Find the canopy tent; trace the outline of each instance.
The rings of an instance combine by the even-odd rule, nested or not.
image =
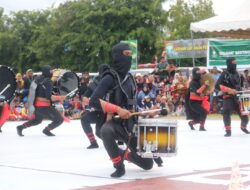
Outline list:
[[[250,6],[250,2],[249,0],[245,0],[243,4],[240,5],[233,10],[229,13],[222,15],[215,16],[205,20],[193,23],[192,22],[189,29],[193,32],[209,32],[214,33],[219,36],[237,38],[246,39],[250,39],[250,14],[249,10]]]

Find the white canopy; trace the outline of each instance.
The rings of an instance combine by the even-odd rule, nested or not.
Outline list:
[[[250,0],[245,0],[243,4],[240,5],[233,10],[229,13],[222,15],[215,16],[205,20],[193,23],[191,23],[190,27],[191,31],[196,32],[210,32],[215,33],[221,36],[228,36],[238,38],[250,38]],[[225,7],[226,9],[226,4]]]

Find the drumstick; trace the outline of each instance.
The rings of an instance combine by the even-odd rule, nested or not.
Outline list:
[[[250,93],[250,90],[245,90],[243,91],[237,91],[237,93]]]
[[[1,96],[11,85],[9,83],[0,93]]]
[[[156,109],[144,111],[136,112],[131,113],[131,116],[145,114],[145,113],[149,113],[159,111],[166,109],[167,108],[164,108],[160,109]],[[114,116],[114,118],[121,118],[119,117],[121,116],[118,115]]]

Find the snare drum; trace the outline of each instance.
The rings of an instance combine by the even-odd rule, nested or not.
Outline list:
[[[57,69],[53,71],[53,75],[51,79],[53,81],[54,87],[54,93],[62,95],[66,95],[71,92],[78,88],[79,84],[79,79],[77,75],[73,72],[67,71],[69,70],[61,69]]]
[[[150,158],[175,156],[177,153],[177,121],[171,121],[164,119],[139,119],[138,124],[137,136],[138,134],[137,149],[139,151],[136,153],[142,157]]]
[[[239,96],[240,104],[241,115],[250,115],[250,94],[242,94]]]

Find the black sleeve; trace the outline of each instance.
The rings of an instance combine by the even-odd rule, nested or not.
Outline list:
[[[89,98],[92,94],[93,93],[92,89],[88,87],[87,89],[82,96],[82,97],[86,97]]]
[[[46,87],[45,85],[46,90],[45,93],[45,97],[50,100],[51,100],[52,93],[53,87],[52,81],[50,80],[49,80],[45,83]]]
[[[195,81],[191,81],[190,84],[189,88],[190,92],[192,92],[197,94],[197,91],[201,85],[200,85]]]
[[[97,87],[93,93],[90,98],[90,103],[89,105],[97,110],[102,110],[99,99],[103,99],[105,95],[106,95],[108,91],[115,87],[115,82],[114,78],[110,75],[106,75],[100,82]]]
[[[220,76],[215,85],[215,89],[218,91],[222,91],[220,89],[220,85],[223,85],[224,80],[225,76],[225,73],[223,72]]]

